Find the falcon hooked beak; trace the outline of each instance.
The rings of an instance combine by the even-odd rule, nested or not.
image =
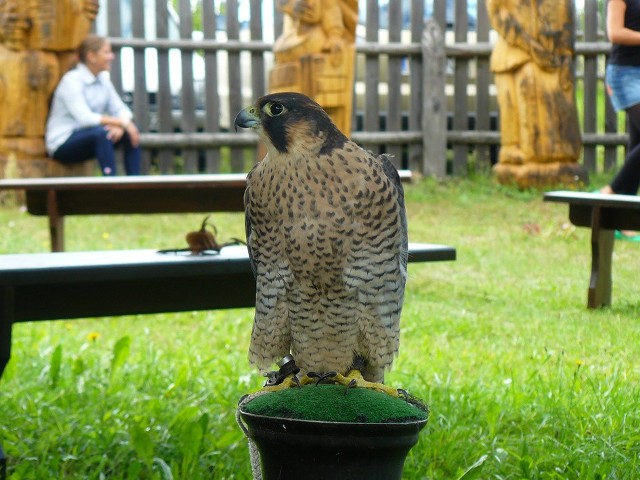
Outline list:
[[[238,127],[243,128],[255,128],[261,124],[258,112],[255,106],[249,106],[238,113],[235,119],[234,125],[237,132]]]

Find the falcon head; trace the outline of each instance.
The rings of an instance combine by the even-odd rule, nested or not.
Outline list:
[[[239,112],[235,120],[235,127],[254,129],[265,143],[268,150],[274,154],[303,154],[316,153],[325,154],[329,153],[335,148],[341,148],[348,139],[343,135],[320,105],[305,95],[293,92],[285,92],[266,95],[258,99],[254,105],[250,106]]]

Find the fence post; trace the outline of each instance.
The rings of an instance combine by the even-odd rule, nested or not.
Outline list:
[[[598,94],[597,90],[599,81],[598,76],[598,66],[599,60],[596,55],[591,56],[584,54],[583,87],[583,133],[597,133],[597,108]],[[598,5],[596,0],[588,0],[585,2],[583,31],[585,42],[596,42],[598,39]],[[583,145],[583,164],[589,173],[593,173],[597,172],[597,154],[595,145]],[[576,31],[580,25],[576,25]]]
[[[429,18],[425,23],[422,39],[423,91],[422,125],[423,141],[423,149],[424,155],[422,169],[423,175],[430,175],[441,178],[446,176],[446,161],[447,107],[445,89],[445,72],[446,66],[445,47],[443,31],[436,21]]]

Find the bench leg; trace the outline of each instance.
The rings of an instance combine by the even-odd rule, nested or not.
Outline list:
[[[57,195],[55,190],[49,190],[48,193],[47,206],[49,222],[51,245],[51,252],[60,252],[64,251],[64,217],[59,214],[59,209]]]
[[[14,300],[15,292],[13,287],[4,287],[1,292],[0,303],[0,379],[10,358],[11,352],[12,330],[12,325],[14,317]]]
[[[592,213],[592,231],[591,236],[592,258],[591,273],[588,294],[588,300],[587,307],[593,309],[611,305],[612,289],[612,258],[614,242],[614,230],[600,229],[600,217],[601,213],[600,208],[594,207]]]
[[[13,287],[5,287],[2,292],[2,297],[0,297],[0,379],[10,357],[12,327],[14,302],[14,291]],[[7,475],[7,460],[0,444],[0,480],[5,480]]]
[[[11,331],[13,322],[14,302],[15,292],[14,287],[4,287],[1,292],[2,296],[0,298],[0,378],[2,378],[2,373],[9,362],[9,358],[11,358]]]

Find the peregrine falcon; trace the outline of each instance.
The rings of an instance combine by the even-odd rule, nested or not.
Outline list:
[[[256,308],[248,359],[264,373],[281,357],[292,354],[303,375],[336,376],[354,383],[383,382],[385,370],[390,367],[399,349],[399,325],[407,273],[408,238],[403,188],[397,171],[385,155],[377,156],[361,148],[338,130],[321,106],[303,94],[290,92],[266,95],[236,115],[235,126],[255,130],[266,146],[267,154],[248,174],[245,196],[247,246],[257,282]]]

